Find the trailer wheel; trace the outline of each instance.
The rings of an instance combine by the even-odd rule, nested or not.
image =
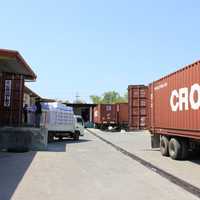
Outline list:
[[[168,149],[169,145],[169,140],[166,136],[162,136],[160,142],[160,151],[163,156],[169,156],[169,147]]]
[[[181,160],[182,158],[182,151],[181,144],[180,140],[176,138],[172,138],[169,143],[169,154],[172,159],[177,160]]]

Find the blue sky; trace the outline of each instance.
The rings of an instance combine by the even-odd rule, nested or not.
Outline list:
[[[79,93],[81,99],[88,101],[91,94],[95,94],[99,95],[106,91],[115,90],[122,94],[126,91],[128,84],[146,84],[180,68],[185,65],[200,59],[200,28],[199,24],[200,16],[200,1],[196,0],[170,0],[166,1],[154,0],[125,0],[121,1],[113,0],[101,0],[97,1],[93,0],[75,0],[71,1],[65,0],[45,0],[41,1],[37,0],[31,1],[23,0],[13,1],[10,0],[6,1],[1,1],[0,24],[1,24],[0,39],[0,48],[14,49],[19,51],[37,74],[38,76],[37,82],[28,85],[42,96],[50,98],[67,99],[73,101],[77,92]]]

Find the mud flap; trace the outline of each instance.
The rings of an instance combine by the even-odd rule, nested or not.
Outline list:
[[[151,134],[151,147],[154,148],[159,148],[160,146],[160,135],[158,134]]]

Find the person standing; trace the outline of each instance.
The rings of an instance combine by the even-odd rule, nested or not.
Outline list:
[[[35,126],[39,128],[40,127],[40,123],[42,112],[42,107],[39,99],[37,99],[35,104],[36,108],[35,115]]]

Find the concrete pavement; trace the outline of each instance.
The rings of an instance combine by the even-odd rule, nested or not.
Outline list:
[[[162,199],[163,200],[193,200],[199,199],[172,183],[125,156],[89,133],[87,133],[80,141],[76,143],[70,140],[56,143],[49,145],[49,151],[36,153],[32,152],[24,154],[16,154],[0,153],[0,200],[12,199],[17,200],[44,200],[48,199],[63,200],[67,199],[74,200],[127,200],[131,199],[148,200]]]
[[[151,148],[151,144],[150,135],[147,131],[139,132],[128,132],[124,134],[125,133],[115,132],[106,132],[95,129],[91,129],[102,136],[106,139],[121,147],[130,152],[133,153],[138,156],[155,165],[164,170],[182,179],[199,188],[200,188],[200,175],[199,171],[200,163],[200,156],[196,155],[195,156],[191,156],[188,160],[184,161],[175,161],[173,160],[169,157],[165,157],[161,156],[160,150],[156,149],[152,150]]]

